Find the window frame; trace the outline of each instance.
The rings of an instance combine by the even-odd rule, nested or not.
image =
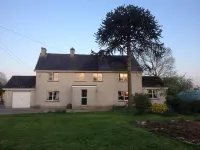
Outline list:
[[[59,96],[60,92],[58,91],[47,91],[46,97],[46,101],[59,101]],[[58,99],[54,99],[54,94],[57,93],[58,93],[57,98],[58,96]],[[51,99],[49,99],[50,95],[49,97],[49,93],[52,93]]]
[[[48,81],[57,82],[59,81],[59,73],[57,72],[49,72],[48,75]],[[55,77],[56,75],[54,74],[57,74],[57,81]],[[50,74],[51,74],[51,75],[50,76]],[[50,78],[51,78],[51,79],[50,80]]]
[[[88,92],[88,90],[87,89],[81,89],[81,106],[87,106]],[[86,104],[84,104],[86,105],[82,104],[82,102],[85,97],[86,101]],[[83,96],[83,91],[85,90],[86,92],[86,96]]]
[[[80,73],[76,73],[75,77],[76,77],[75,81],[78,82],[85,82],[85,78],[85,73],[81,72]],[[84,76],[82,77],[81,76],[82,73]],[[80,78],[84,78],[82,79],[84,80],[80,80]],[[78,77],[78,75],[79,75],[79,76]]]
[[[158,90],[157,89],[149,89],[147,90],[147,93],[149,96],[149,98],[155,100],[160,98],[158,98]],[[154,97],[156,95],[156,97]],[[150,92],[150,91],[152,91]],[[154,95],[154,94],[156,94]]]
[[[128,80],[128,76],[127,73],[119,73],[118,77],[118,81],[121,82],[126,82]],[[123,75],[121,78],[121,76],[119,75]],[[126,74],[126,78],[125,76]],[[120,79],[122,78],[122,80]]]
[[[93,82],[102,82],[103,80],[103,73],[98,73],[93,73]],[[94,77],[95,74],[97,75],[97,76],[97,77]],[[102,75],[100,76],[99,77],[98,75]],[[96,80],[94,79],[97,78]],[[99,80],[100,79],[102,80]]]
[[[118,91],[118,101],[128,101],[128,91]],[[122,97],[123,97],[123,100],[120,99],[119,96],[120,98],[119,92],[123,93],[122,92],[124,93]],[[127,100],[126,98],[127,96]],[[121,95],[122,95],[122,94],[121,93]]]

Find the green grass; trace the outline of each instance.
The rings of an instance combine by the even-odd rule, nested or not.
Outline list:
[[[162,117],[158,115],[149,115],[139,116],[135,115],[131,112],[125,111],[113,111],[109,112],[83,113],[49,114],[34,114],[12,115],[0,116],[0,150],[23,150],[27,149],[44,150],[44,149],[51,150],[55,150],[59,149],[68,150],[79,149],[92,150],[115,149],[113,150],[124,149],[126,150],[131,149],[146,149],[151,150],[162,149],[171,150],[178,149],[182,150],[187,149],[200,149],[200,147],[184,143],[166,136],[158,135],[149,132],[145,129],[137,127],[133,124],[134,120],[163,120],[178,119],[183,117],[187,119],[200,119],[200,116],[188,116],[166,117]]]

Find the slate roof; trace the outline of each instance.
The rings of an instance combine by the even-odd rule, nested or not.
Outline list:
[[[164,85],[164,84],[160,77],[152,76],[143,76],[142,79],[142,87],[163,87]]]
[[[5,88],[35,88],[36,80],[36,76],[12,76],[10,80],[8,81],[4,87]]]
[[[71,58],[70,54],[57,54],[47,53],[46,56],[39,56],[39,58],[35,68],[35,70],[65,70],[84,71],[126,71],[127,57],[123,56],[107,56],[103,59],[101,59],[96,55],[90,55],[76,54],[72,57]],[[132,71],[142,71],[142,70],[138,63],[135,59],[133,59],[132,64]]]

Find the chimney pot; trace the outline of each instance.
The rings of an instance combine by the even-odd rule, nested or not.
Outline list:
[[[74,57],[75,51],[76,50],[72,47],[70,50],[70,56],[73,57]]]
[[[46,48],[42,47],[41,46],[41,51],[40,56],[46,56],[46,50],[47,52]]]

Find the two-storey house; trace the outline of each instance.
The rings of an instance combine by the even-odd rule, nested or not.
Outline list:
[[[127,56],[105,56],[103,59],[96,55],[76,54],[74,48],[70,48],[70,54],[59,54],[47,53],[46,48],[41,48],[41,52],[35,68],[36,76],[14,76],[9,80],[4,89],[6,91],[5,106],[15,108],[27,108],[31,107],[46,108],[58,108],[65,107],[69,104],[72,104],[72,109],[103,109],[112,108],[113,105],[121,106],[126,105],[128,98],[126,65],[127,65]],[[158,94],[158,91],[163,84],[159,77],[142,77],[142,70],[137,61],[133,57],[132,66],[132,93],[139,93],[143,92],[148,93],[153,100],[159,103],[164,103],[164,97]]]

